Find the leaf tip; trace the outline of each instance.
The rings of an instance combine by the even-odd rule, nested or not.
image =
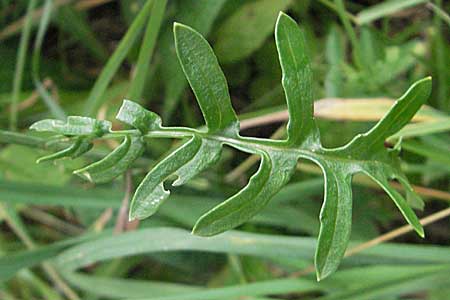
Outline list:
[[[295,20],[287,14],[282,11],[280,11],[277,18],[276,25],[277,27],[279,23],[284,22],[292,22],[296,24]]]
[[[188,26],[181,23],[175,22],[173,24],[173,30],[175,35],[181,30],[193,30]]]
[[[423,226],[418,226],[420,227],[416,227],[415,230],[418,235],[422,238],[425,238],[425,232],[423,228]]]
[[[325,268],[321,268],[316,265],[316,278],[317,282],[319,282],[323,280],[333,273],[335,271],[326,270]]]
[[[196,223],[193,228],[191,232],[191,234],[198,236],[204,237],[208,237],[214,235],[215,233],[211,231],[209,226],[205,226],[203,223],[203,221],[201,217]]]
[[[75,176],[76,175],[84,179],[90,181],[88,182],[93,182],[93,180],[89,172],[85,171],[84,168],[82,169],[75,170],[72,172]]]

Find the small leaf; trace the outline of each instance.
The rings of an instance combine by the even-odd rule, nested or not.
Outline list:
[[[70,136],[77,135],[92,135],[101,136],[105,133],[109,132],[111,128],[111,123],[108,121],[98,120],[91,118],[87,117],[73,116],[69,116],[66,121],[57,120],[51,119],[42,120],[35,123],[30,126],[30,129],[38,131],[48,131]]]
[[[395,190],[389,183],[389,179],[398,178],[398,176],[394,175],[395,171],[391,171],[387,168],[382,169],[374,167],[369,170],[367,169],[363,170],[363,172],[381,186],[394,202],[402,214],[409,224],[413,227],[417,234],[423,238],[425,235],[423,228],[414,212],[400,193]],[[374,164],[368,163],[369,168]],[[412,192],[412,188],[411,190],[408,192]]]
[[[205,214],[198,220],[193,229],[193,233],[202,236],[211,236],[226,231],[242,224],[248,220],[264,208],[271,199],[289,180],[295,169],[297,161],[296,157],[280,151],[275,151],[268,153],[261,153],[262,158],[259,169],[250,179],[248,184],[240,191],[235,195],[228,199]]]
[[[325,189],[324,202],[320,214],[320,228],[315,256],[315,260],[317,279],[320,280],[326,277],[335,271],[338,267],[347,247],[351,232],[352,210],[352,201],[351,176],[344,167],[332,163],[321,162],[320,165],[323,171],[325,180]]]
[[[306,142],[310,146],[317,147],[320,145],[319,132],[314,120],[313,113],[312,78],[312,72],[309,59],[306,53],[305,39],[300,29],[294,20],[285,14],[281,12],[278,18],[275,31],[276,41],[279,58],[283,74],[282,83],[285,92],[289,114],[289,122],[287,127],[288,143],[295,145],[300,145]]]
[[[62,150],[51,154],[46,156],[41,157],[35,162],[40,163],[48,161],[53,160],[54,160],[70,156],[76,151],[80,144],[80,142],[78,139],[75,143],[65,149]]]
[[[173,40],[173,31],[168,28],[162,34],[157,46],[160,50],[161,59],[165,63],[160,70],[162,78],[164,82],[164,100],[162,112],[163,119],[170,119],[179,102],[182,95],[186,88],[187,82],[176,56]],[[195,29],[201,34],[205,36],[209,33],[214,22],[226,0],[217,0],[213,1],[207,0],[184,0],[177,3],[177,8],[174,12],[175,14],[174,19]]]
[[[356,136],[346,147],[348,152],[355,156],[360,157],[367,154],[367,149],[369,149],[373,152],[377,149],[382,149],[384,140],[401,129],[412,119],[415,114],[426,101],[431,93],[431,78],[427,77],[413,84],[403,96],[397,100],[390,110],[386,114],[371,130],[361,135]]]
[[[81,169],[74,171],[74,174],[76,174],[83,178],[96,183],[104,183],[112,180],[126,171],[129,167],[142,153],[144,149],[144,143],[142,137],[126,136],[122,144],[100,161],[96,162]]]
[[[174,28],[176,50],[181,66],[196,97],[201,109],[210,133],[228,131],[232,134],[236,135],[239,127],[237,117],[232,107],[226,79],[210,46],[206,40],[197,32],[191,28],[181,24],[175,23]]]
[[[54,160],[66,157],[76,158],[89,151],[93,146],[93,144],[89,141],[91,140],[84,137],[78,137],[74,143],[70,146],[65,149],[62,150],[52,154],[40,158],[35,162],[39,163],[51,160]]]
[[[90,138],[79,137],[80,142],[79,145],[74,152],[70,155],[72,159],[79,157],[84,154],[91,150],[93,147],[93,143],[92,143]]]
[[[177,175],[178,179],[173,183],[173,187],[181,185],[217,161],[220,156],[221,148],[221,143],[215,141],[204,139],[194,136],[186,143],[181,147],[174,151],[155,166],[146,176],[137,189],[132,201],[130,208],[130,220],[136,219],[142,219],[150,216],[156,212],[158,208],[169,195],[171,193],[165,190],[163,183],[170,175]]]
[[[156,114],[152,112],[147,110],[138,104],[129,100],[125,99],[122,104],[118,113],[116,119],[132,126],[140,130],[144,134],[150,130],[161,129],[161,121],[160,117]]]
[[[416,209],[423,210],[424,206],[425,206],[424,202],[418,195],[414,190],[410,183],[409,183],[407,177],[402,174],[397,174],[399,175],[394,178],[399,181],[406,193],[406,198],[407,202],[411,207]]]

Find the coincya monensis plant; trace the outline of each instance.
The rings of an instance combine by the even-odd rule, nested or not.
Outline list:
[[[108,182],[126,171],[145,149],[144,138],[171,138],[186,139],[184,143],[159,162],[146,176],[137,188],[131,203],[129,216],[130,220],[147,218],[153,214],[169,195],[162,184],[173,175],[177,176],[172,186],[180,186],[220,159],[222,145],[228,145],[242,151],[261,156],[261,161],[258,170],[242,190],[200,217],[193,229],[193,233],[202,236],[211,236],[239,226],[259,212],[290,179],[300,158],[312,161],[322,169],[325,181],[325,194],[320,216],[321,223],[315,259],[318,280],[323,279],[336,270],[345,252],[350,236],[352,212],[352,197],[351,182],[353,174],[364,173],[382,187],[392,199],[407,221],[421,237],[425,234],[418,219],[405,198],[390,185],[389,181],[394,179],[400,182],[406,191],[407,198],[417,202],[421,200],[414,192],[406,177],[399,168],[398,147],[391,149],[384,147],[384,140],[406,125],[429,96],[431,88],[431,78],[425,78],[415,83],[392,107],[388,113],[368,132],[358,135],[345,146],[332,149],[322,147],[318,128],[313,116],[312,75],[310,61],[306,54],[306,44],[302,33],[295,21],[284,13],[280,13],[276,25],[275,33],[276,43],[283,75],[282,81],[289,112],[286,140],[274,140],[239,136],[239,120],[232,107],[225,77],[209,44],[202,36],[190,27],[175,23],[174,32],[177,55],[185,75],[197,99],[206,122],[206,131],[183,127],[164,127],[158,115],[129,100],[124,100],[116,118],[136,129],[112,132],[111,122],[76,116],[68,117],[66,121],[54,120],[42,120],[32,125],[31,129],[39,131],[51,131],[72,139],[73,143],[69,148],[42,158],[41,161],[59,158],[80,156],[91,148],[93,139],[123,137],[123,143],[104,158],[75,172],[83,178],[96,183]]]

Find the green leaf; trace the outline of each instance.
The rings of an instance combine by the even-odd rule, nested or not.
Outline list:
[[[276,25],[276,42],[283,73],[283,81],[289,112],[288,139],[284,141],[240,136],[238,120],[232,107],[225,77],[210,46],[200,34],[185,25],[175,24],[174,29],[177,53],[183,70],[197,99],[207,124],[208,132],[184,127],[162,127],[160,118],[155,114],[126,99],[116,118],[138,129],[116,132],[110,130],[110,125],[93,119],[70,116],[67,123],[47,119],[31,126],[38,130],[48,130],[68,135],[87,135],[92,138],[109,131],[108,138],[112,136],[126,136],[124,143],[103,160],[78,172],[95,181],[110,180],[125,171],[131,162],[141,154],[143,138],[159,137],[189,139],[185,144],[174,150],[148,173],[137,189],[130,207],[130,219],[142,219],[154,214],[170,193],[164,187],[164,182],[174,175],[179,177],[172,185],[183,184],[218,160],[223,144],[239,150],[262,156],[259,170],[242,190],[202,216],[192,230],[197,234],[208,236],[226,231],[242,224],[258,213],[289,180],[296,167],[299,157],[318,164],[323,171],[325,184],[325,197],[320,216],[320,229],[315,258],[317,279],[324,279],[337,269],[346,249],[350,237],[352,209],[351,178],[358,173],[364,173],[378,183],[393,200],[407,221],[421,237],[425,234],[410,205],[421,206],[422,202],[414,192],[405,175],[401,172],[397,146],[392,149],[385,148],[384,141],[404,127],[413,117],[431,93],[431,78],[426,78],[417,82],[401,97],[375,126],[364,134],[358,135],[345,146],[329,149],[321,145],[318,131],[313,118],[313,103],[311,93],[312,78],[310,63],[306,54],[306,45],[301,32],[293,20],[281,12]],[[389,180],[399,180],[406,190],[407,200],[390,186]],[[338,1],[342,10],[344,2]],[[131,151],[136,140],[136,150]]]
[[[371,178],[381,186],[394,202],[403,215],[407,221],[421,237],[424,237],[424,231],[417,217],[414,212],[400,193],[395,190],[389,183],[388,179],[395,179],[396,177],[393,170],[391,174],[386,166],[382,171],[376,166],[369,164],[368,168],[362,171]]]
[[[282,152],[275,152],[261,153],[261,161],[259,169],[252,177],[247,185],[238,193],[213,209],[201,217],[194,226],[193,233],[204,236],[211,236],[231,229],[247,221],[263,209],[275,194],[288,182],[294,171],[297,163],[296,157]]]
[[[276,25],[275,33],[276,43],[283,74],[282,83],[285,92],[289,114],[289,122],[287,127],[288,143],[292,145],[301,145],[304,143],[311,147],[318,147],[320,142],[318,129],[314,121],[313,112],[312,79],[312,72],[310,64],[310,60],[307,56],[306,51],[305,39],[300,29],[293,19],[281,12]]]
[[[364,24],[372,22],[380,18],[389,16],[399,11],[427,2],[427,0],[388,0],[390,1],[385,1],[378,4],[372,6],[358,13],[357,18],[359,24]]]
[[[272,23],[276,20],[278,12],[287,8],[293,2],[290,0],[280,0],[276,1],[270,0],[257,0],[243,5],[220,26],[217,33],[217,41],[214,48],[221,62],[226,63],[236,62],[243,59],[262,46],[262,45],[273,29]]]
[[[136,63],[136,68],[133,73],[133,79],[127,96],[138,101],[142,100],[142,96],[150,67],[150,63],[155,47],[156,42],[165,11],[167,0],[161,0],[159,1],[153,1],[150,17],[146,29],[140,50],[138,59]]]
[[[196,97],[201,109],[210,133],[214,133],[220,131],[229,131],[230,134],[236,134],[238,129],[238,122],[237,117],[232,107],[226,79],[209,44],[198,32],[187,26],[175,23],[174,30],[176,50],[181,66]]]
[[[124,100],[116,117],[116,119],[132,126],[140,130],[144,134],[150,130],[161,129],[161,121],[160,117],[156,114],[145,109],[143,107],[136,103],[128,100]]]
[[[95,237],[99,237],[102,235],[94,234],[87,234],[82,236],[61,241],[48,246],[41,247],[31,250],[27,250],[12,254],[7,255],[0,257],[0,282],[7,280],[14,276],[19,270],[36,265],[41,262],[50,259],[54,257],[62,251],[70,246],[93,239]]]
[[[104,94],[108,86],[124,60],[145,26],[149,14],[153,3],[153,0],[147,0],[145,4],[140,11],[108,61],[96,81],[85,103],[85,114],[92,117],[97,111],[106,99],[102,97]]]
[[[338,267],[347,247],[350,238],[352,217],[352,202],[351,175],[342,166],[332,163],[321,162],[320,165],[323,171],[325,179],[325,183],[324,202],[320,214],[320,229],[316,251],[315,260],[317,279],[320,280],[333,273]]]
[[[108,52],[102,44],[97,37],[96,33],[91,28],[85,15],[79,12],[69,5],[65,5],[58,8],[57,15],[55,21],[58,27],[77,40],[79,40],[82,45],[95,57],[101,61],[105,61],[108,56]]]
[[[111,127],[111,123],[108,121],[98,120],[87,117],[69,116],[66,121],[50,119],[43,120],[36,122],[30,126],[30,129],[38,131],[45,131],[54,132],[59,134],[72,136],[89,135],[93,135],[100,136],[110,131]]]
[[[374,151],[383,148],[383,141],[404,127],[412,118],[428,98],[431,92],[431,78],[427,77],[414,83],[402,97],[397,100],[392,107],[380,121],[369,131],[361,135],[356,136],[346,147],[349,151],[346,153],[359,157],[366,155],[366,151],[361,151],[365,148]]]
[[[163,183],[172,175],[177,175],[178,179],[172,184],[175,186],[181,185],[214,163],[219,159],[221,151],[221,143],[206,140],[194,136],[181,147],[175,150],[155,166],[146,176],[137,189],[130,205],[130,220],[137,219],[142,219],[150,216],[156,212],[158,208],[170,194],[164,187]]]
[[[121,145],[116,148],[116,149],[101,160],[78,170],[74,171],[74,174],[78,175],[83,178],[92,182],[99,183],[103,183],[108,182],[125,172],[136,159],[141,156],[141,155],[144,150],[144,143],[142,137],[129,136],[125,136],[125,138]]]
[[[161,74],[164,81],[164,87],[165,93],[162,116],[166,119],[170,119],[185,89],[187,82],[178,61],[173,41],[173,32],[170,28],[163,33],[159,42],[161,60],[165,62],[161,70]],[[196,29],[201,34],[205,36],[208,34],[215,19],[219,13],[226,0],[217,0],[213,1],[207,0],[185,0],[177,3],[177,9],[174,17],[177,21]]]
[[[42,157],[37,160],[37,163],[45,162],[46,161],[58,159],[62,158],[67,157],[75,158],[80,156],[85,153],[91,149],[93,145],[83,137],[78,137],[74,143],[70,146],[65,149],[62,150],[52,154]]]

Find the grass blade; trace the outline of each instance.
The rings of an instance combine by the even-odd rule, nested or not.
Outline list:
[[[37,2],[36,0],[30,0],[28,4],[25,22],[23,27],[18,50],[14,78],[12,95],[10,117],[10,129],[15,130],[17,126],[18,103],[21,90],[23,76],[23,72],[25,64],[26,58],[26,54],[30,37],[31,29],[31,16]]]
[[[96,81],[87,99],[86,99],[84,111],[86,116],[94,116],[97,111],[102,104],[102,101],[107,100],[102,97],[113,77],[116,73],[130,50],[132,48],[143,29],[153,3],[153,0],[147,0],[146,4],[142,8],[125,35],[122,39],[111,57],[106,64]]]

